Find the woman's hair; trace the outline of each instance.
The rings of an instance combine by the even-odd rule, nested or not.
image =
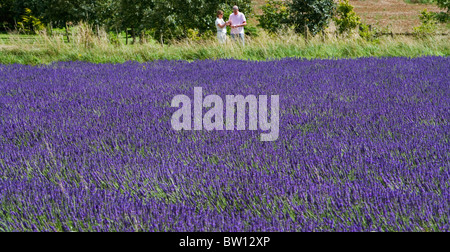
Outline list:
[[[224,12],[220,10],[218,11],[217,12],[217,17],[224,14]]]

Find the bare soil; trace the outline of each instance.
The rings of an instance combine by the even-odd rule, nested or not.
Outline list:
[[[355,7],[355,11],[361,18],[363,22],[374,25],[381,28],[387,28],[394,32],[409,32],[413,30],[413,27],[420,25],[420,21],[419,17],[420,13],[423,9],[427,9],[429,11],[439,11],[439,9],[436,5],[424,4],[411,4],[407,3],[402,0],[350,0],[350,3]]]

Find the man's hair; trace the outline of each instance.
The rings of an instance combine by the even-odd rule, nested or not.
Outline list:
[[[218,11],[217,12],[217,18],[219,15],[223,15],[225,13],[221,10],[220,10]]]
[[[234,7],[233,5],[233,10],[239,10],[239,8],[236,4]]]

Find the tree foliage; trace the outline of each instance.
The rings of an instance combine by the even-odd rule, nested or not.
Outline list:
[[[427,9],[423,9],[419,17],[421,21],[421,25],[416,27],[414,27],[414,32],[416,36],[420,37],[424,37],[428,36],[432,34],[436,31],[437,27],[437,22],[435,19],[435,13],[431,12],[428,12]]]
[[[77,23],[82,21],[95,27],[102,26],[110,30],[121,31],[130,29],[133,35],[147,32],[159,41],[166,41],[176,38],[182,38],[188,36],[189,30],[194,30],[200,35],[204,33],[214,31],[215,27],[214,23],[217,10],[222,9],[227,15],[231,14],[232,6],[238,5],[241,11],[248,15],[252,12],[252,0],[0,0],[1,23],[13,29],[25,13],[25,9],[30,9],[34,16],[46,24],[50,24],[54,27],[66,27],[67,23]]]
[[[261,8],[263,13],[263,14],[258,16],[259,26],[264,29],[272,33],[275,33],[286,26],[289,26],[289,11],[288,7],[284,1],[278,0],[270,0]]]
[[[263,15],[259,16],[260,26],[270,32],[275,32],[284,26],[293,27],[297,33],[304,33],[306,28],[314,35],[323,30],[328,26],[329,22],[334,15],[336,7],[336,5],[333,0],[288,0],[284,1],[276,0],[270,0],[262,7]]]
[[[14,29],[18,22],[22,22],[22,16],[26,14],[26,9],[30,10],[34,16],[38,18],[44,7],[42,4],[42,0],[0,0],[0,22],[3,28]]]
[[[121,15],[132,18],[135,22],[135,27],[141,27],[137,30],[146,29],[150,31],[155,39],[162,42],[187,37],[194,29],[200,35],[206,32],[215,31],[215,22],[217,9],[225,11],[225,17],[230,14],[233,5],[238,5],[243,13],[250,14],[252,10],[251,0],[236,0],[232,1],[214,0],[168,0],[164,1],[156,0],[145,1],[147,4],[134,13],[142,13],[138,15]],[[132,4],[127,4],[121,8],[124,9]],[[121,0],[124,1],[135,1],[133,0]]]
[[[168,40],[176,38],[182,38],[187,36],[189,30],[197,30],[200,35],[208,31],[215,31],[215,22],[217,10],[223,10],[225,13],[225,20],[230,13],[231,15],[232,6],[236,4],[240,7],[240,11],[248,15],[252,12],[251,0],[236,0],[232,1],[214,0],[169,0],[165,1],[158,1],[148,23],[149,23],[153,26],[155,31],[154,35],[155,39],[167,41]]]
[[[303,33],[305,32],[305,27],[308,27],[309,31],[314,35],[323,30],[328,26],[329,22],[333,16],[336,8],[336,5],[333,0],[289,0],[288,4],[290,11],[290,19],[293,26],[296,32]]]
[[[360,19],[360,17],[353,11],[354,7],[350,4],[348,0],[340,0],[336,10],[336,15],[333,19],[337,25],[339,34],[342,34],[350,31],[354,29],[360,24],[361,24]]]
[[[437,13],[436,17],[440,22],[445,23],[450,21],[450,0],[435,0],[437,4],[443,11],[439,13]]]
[[[19,29],[28,34],[37,33],[45,28],[41,21],[36,17],[33,15],[31,10],[27,8],[25,10],[25,14],[21,16],[21,21],[17,23],[19,27]]]
[[[445,8],[447,12],[449,12],[450,6],[450,1],[448,0],[435,0],[437,4],[440,8],[445,10]]]

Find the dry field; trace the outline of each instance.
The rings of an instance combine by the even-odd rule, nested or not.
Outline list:
[[[419,25],[420,23],[418,16],[422,10],[426,8],[429,11],[439,11],[439,9],[436,5],[424,4],[411,4],[407,3],[402,0],[367,0],[363,1],[359,0],[350,0],[351,4],[355,6],[355,10],[361,17],[364,22],[382,27],[386,27],[395,32],[403,32],[412,31],[413,27]]]
[[[409,32],[413,30],[413,27],[419,25],[420,23],[418,16],[422,10],[426,8],[430,11],[438,11],[439,9],[436,5],[424,4],[411,4],[407,3],[403,0],[350,0],[350,2],[355,8],[356,13],[362,18],[362,21],[368,24],[374,25],[380,28],[387,28],[394,32]],[[264,4],[265,0],[256,0],[256,5],[260,6]],[[261,13],[257,6],[256,11],[257,12]]]

